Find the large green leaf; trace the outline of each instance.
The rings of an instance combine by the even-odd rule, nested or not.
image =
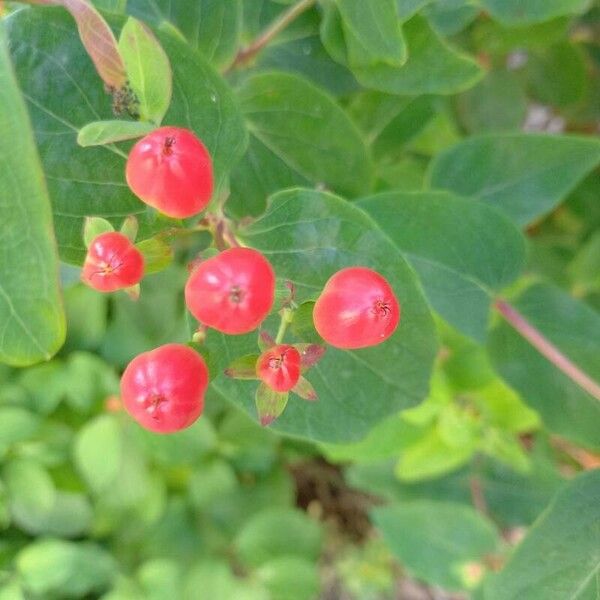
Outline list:
[[[495,550],[498,542],[497,533],[489,522],[473,509],[465,505],[446,502],[434,502],[422,500],[403,503],[373,510],[372,515],[375,523],[393,552],[413,575],[429,583],[438,585],[454,590],[472,587],[469,575],[469,566],[475,562],[482,568],[481,562],[485,556]]]
[[[558,16],[578,13],[583,11],[590,5],[590,0],[481,0],[481,4],[495,17],[501,21],[510,24],[521,24],[545,21]]]
[[[592,138],[513,133],[474,137],[459,143],[438,156],[431,165],[429,176],[432,187],[447,189],[461,195],[476,197],[496,205],[501,208],[519,224],[525,225],[547,213],[570,193],[583,177],[600,162],[600,142]]]
[[[593,600],[598,598],[600,567],[600,470],[593,470],[580,475],[558,493],[554,500],[536,522],[501,572],[489,582],[485,596],[486,600],[563,600],[568,598],[574,600]]]
[[[427,296],[431,304],[446,320],[465,333],[479,340],[484,341],[489,314],[490,302],[494,292],[511,283],[518,277],[524,265],[525,253],[524,239],[516,227],[499,211],[476,201],[463,199],[444,192],[424,192],[410,193],[388,192],[360,200],[357,204],[372,217],[419,274]]]
[[[397,410],[415,405],[426,395],[433,356],[436,348],[431,318],[412,271],[404,261],[399,251],[364,212],[351,204],[330,194],[307,190],[291,190],[272,197],[267,213],[239,234],[245,243],[260,250],[272,263],[279,277],[295,282],[298,302],[317,297],[329,277],[340,268],[353,265],[370,266],[383,274],[395,289],[402,307],[402,321],[396,334],[383,345],[356,351],[344,351],[328,348],[324,358],[306,374],[317,391],[320,400],[309,404],[292,395],[284,413],[272,427],[280,431],[321,441],[336,442],[356,440],[364,437],[372,426]],[[225,337],[210,333],[208,343],[224,369],[237,357],[257,352],[256,335]],[[214,381],[217,390],[243,408],[255,418],[254,395],[256,382],[236,381],[221,376]]]
[[[61,346],[65,338],[65,318],[58,285],[58,261],[52,225],[49,199],[26,108],[17,84],[7,51],[5,27],[0,23],[0,141],[0,332],[0,362],[22,366],[49,359]]]
[[[104,216],[117,225],[129,214],[138,215],[143,236],[157,227],[145,206],[134,197],[126,186],[124,174],[125,163],[122,153],[115,146],[82,148],[77,145],[76,139],[79,128],[92,121],[111,119],[111,102],[80,42],[73,21],[59,9],[37,8],[16,12],[7,19],[10,36],[10,45],[19,79],[30,111],[53,205],[54,219],[62,259],[74,263],[81,263],[85,253],[81,234],[84,215]],[[214,159],[217,179],[222,182],[233,164],[242,155],[246,142],[246,135],[241,118],[229,89],[199,54],[184,42],[169,34],[159,32],[158,37],[169,58],[173,71],[173,99],[164,120],[165,124],[187,127],[195,131],[207,145]]]
[[[301,77],[283,73],[264,73],[248,78],[239,91],[241,105],[251,136],[250,146],[243,160],[232,174],[232,197],[230,207],[238,215],[256,215],[264,210],[266,197],[279,189],[295,185],[324,184],[336,191],[349,195],[358,195],[371,189],[372,167],[369,152],[355,125],[329,95]]]
[[[551,430],[584,445],[600,448],[600,402],[566,375],[541,354],[506,322],[502,322],[490,332],[489,349],[494,366],[503,378],[518,391],[524,400],[539,412],[546,426]],[[596,381],[600,381],[600,317],[592,309],[551,285],[537,284],[528,289],[512,303],[521,315],[580,370]]]
[[[402,66],[407,58],[407,50],[401,29],[400,22],[396,8],[396,0],[381,0],[377,2],[364,2],[364,0],[336,0],[342,18],[349,63],[354,67],[367,67],[380,63],[398,66]]]
[[[225,66],[232,60],[238,47],[241,30],[242,9],[240,0],[197,0],[190,2],[183,0],[127,0],[127,12],[147,22],[160,26],[166,24],[173,26],[183,35],[190,45],[200,50],[209,61],[219,67]]]

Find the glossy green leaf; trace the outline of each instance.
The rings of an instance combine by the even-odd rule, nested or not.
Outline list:
[[[489,522],[472,508],[464,505],[445,502],[433,502],[424,500],[403,503],[375,509],[371,512],[374,522],[392,551],[406,568],[415,576],[430,584],[439,585],[451,590],[467,589],[472,586],[466,572],[470,564],[477,563],[483,569],[482,561],[486,555],[494,551],[498,543],[498,534]]]
[[[481,0],[481,4],[496,18],[508,24],[519,24],[532,23],[546,21],[558,16],[580,13],[584,11],[590,4],[589,0]]]
[[[427,296],[433,307],[450,323],[466,334],[482,342],[485,338],[490,304],[494,292],[511,283],[518,277],[524,265],[525,255],[524,239],[518,230],[500,211],[475,201],[459,198],[443,192],[401,193],[381,193],[356,203],[369,214],[419,274]]]
[[[142,20],[163,27],[167,24],[175,28],[187,41],[193,47],[199,49],[210,62],[218,67],[225,67],[232,61],[240,41],[242,15],[242,4],[240,0],[199,0],[192,2],[173,2],[169,0],[127,0],[127,11]]]
[[[501,572],[491,579],[486,589],[486,600],[516,600],[524,598],[535,600],[593,599],[597,597],[600,566],[600,531],[598,527],[600,520],[600,470],[593,470],[580,475],[561,490],[533,526],[526,537],[518,546]]]
[[[284,188],[296,185],[315,184],[326,185],[336,191],[353,196],[370,190],[372,178],[372,166],[369,152],[355,125],[329,95],[302,78],[284,73],[265,73],[248,78],[239,91],[240,102],[251,136],[249,149],[239,166],[233,171],[231,184],[232,194],[228,207],[239,216],[260,214],[264,210],[267,195]]]
[[[81,233],[84,215],[103,216],[118,226],[125,216],[136,215],[140,222],[140,236],[147,237],[163,226],[129,190],[125,181],[125,161],[122,151],[113,146],[82,148],[75,143],[78,130],[89,122],[112,119],[111,99],[106,93],[77,37],[72,20],[59,9],[36,9],[15,12],[7,21],[10,43],[18,78],[29,107],[53,205],[54,221],[62,260],[81,265],[85,254]],[[157,36],[169,59],[173,70],[173,99],[164,121],[172,125],[190,128],[203,140],[213,157],[218,187],[223,183],[231,167],[244,152],[246,135],[241,116],[229,88],[197,51],[171,34],[158,32]],[[47,80],[52,80],[53,94],[48,94]],[[56,62],[55,56],[65,57],[62,63]]]
[[[6,47],[6,31],[4,24],[0,24],[0,156],[0,239],[1,243],[0,262],[0,361],[14,365],[22,366],[49,359],[61,346],[65,338],[65,320],[58,284],[58,265],[47,190],[33,138],[30,123],[23,100],[17,85]]]
[[[578,443],[596,448],[600,448],[600,402],[566,375],[541,354],[506,322],[502,321],[491,331],[488,346],[493,365],[500,375],[521,395],[522,399],[538,411],[545,425],[551,430]],[[530,325],[537,329],[542,336],[578,368],[590,378],[600,382],[600,318],[597,313],[583,303],[577,301],[555,287],[545,284],[538,284],[529,288],[511,303]]]
[[[396,8],[396,0],[381,0],[375,3],[358,0],[337,0],[337,5],[340,11],[343,22],[345,41],[347,46],[349,63],[354,67],[367,67],[381,62],[387,64],[398,66],[402,66],[407,58],[407,49],[403,38],[399,19]]]
[[[77,142],[80,146],[85,147],[100,145],[104,145],[126,140],[138,138],[150,133],[156,127],[151,123],[134,121],[114,120],[106,120],[89,123],[82,127],[77,135]]]
[[[138,103],[137,110],[142,121],[149,121],[155,125],[159,125],[168,109],[172,93],[172,73],[168,58],[157,39],[148,27],[136,19],[130,17],[122,28],[119,40],[119,50],[125,65],[129,84],[136,96]]]
[[[546,214],[565,198],[584,177],[590,171],[600,162],[600,142],[593,138],[514,133],[473,137],[450,148],[437,157],[431,165],[429,176],[431,187],[449,190],[461,195],[474,197],[493,204],[502,209],[520,225],[526,225]]]
[[[416,405],[426,394],[435,345],[430,314],[416,283],[415,277],[397,249],[366,214],[355,206],[333,195],[309,190],[292,190],[272,196],[267,214],[238,234],[245,243],[260,250],[272,263],[277,273],[292,281],[296,287],[298,303],[315,298],[331,275],[342,267],[360,264],[374,268],[385,276],[397,292],[402,308],[402,321],[396,334],[383,345],[356,351],[342,351],[330,347],[320,362],[310,370],[309,377],[319,397],[318,402],[308,403],[292,395],[284,413],[272,426],[276,430],[321,441],[336,442],[356,440],[364,436],[374,424],[400,409]],[[254,334],[226,338],[209,333],[208,343],[223,362],[223,369],[237,356],[257,352],[257,342]],[[217,390],[254,416],[253,396],[255,383],[230,380],[221,375],[213,383]],[[331,380],[331,373],[336,373],[335,382]]]

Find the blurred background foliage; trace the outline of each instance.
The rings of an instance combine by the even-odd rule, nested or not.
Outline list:
[[[178,241],[176,261],[166,270],[144,279],[140,301],[134,304],[125,295],[103,296],[80,285],[76,267],[62,267],[67,323],[67,342],[52,361],[23,369],[0,367],[0,599],[101,598],[105,600],[312,600],[367,600],[483,597],[504,597],[494,578],[528,528],[550,504],[559,512],[573,475],[600,466],[598,455],[546,431],[538,413],[498,375],[508,354],[491,352],[438,317],[435,325],[441,342],[428,398],[418,406],[386,418],[358,443],[329,444],[284,437],[262,428],[212,388],[209,392],[204,416],[188,430],[166,437],[141,430],[121,409],[118,394],[119,373],[134,355],[164,343],[189,340],[189,325],[181,295],[187,264],[210,240]],[[341,49],[333,27],[323,30],[330,1],[306,12],[261,53],[248,71],[230,74],[231,83],[242,85],[247,75],[276,68],[300,74],[327,90],[346,110],[372,151],[376,191],[424,189],[431,158],[470,135],[516,131],[598,134],[600,113],[600,3],[574,2],[578,9],[541,13],[510,12],[515,2],[398,0],[398,9],[403,22],[416,13],[421,39],[443,39],[477,59],[486,74],[466,90],[450,94],[394,95],[361,86],[368,77],[352,60],[352,47]],[[515,292],[544,279],[598,312],[600,305],[600,177],[593,171],[550,214],[527,225],[527,273],[514,287]],[[154,18],[143,0],[97,0],[98,7],[111,13],[127,12],[158,23],[168,18],[219,70],[229,65],[239,46],[247,43],[291,3],[285,0],[246,0],[231,3],[242,16],[216,38],[210,20],[196,19],[207,31],[191,31],[186,24],[188,3],[158,2]],[[304,183],[284,170],[257,185],[243,160],[231,173],[230,216],[262,213],[266,195],[286,185]],[[199,0],[196,4],[210,15],[219,2]],[[314,335],[307,320],[298,320],[305,336]],[[587,486],[586,474],[570,485]],[[553,518],[548,510],[537,532]]]

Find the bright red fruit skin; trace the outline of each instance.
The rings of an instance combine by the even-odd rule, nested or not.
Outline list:
[[[283,392],[288,391],[295,387],[300,377],[301,365],[301,359],[300,354],[297,349],[289,345],[276,345],[263,353],[258,359],[256,367],[257,376],[268,386],[275,391]]]
[[[247,333],[257,328],[271,310],[274,301],[275,283],[275,274],[269,262],[261,253],[253,249],[236,247],[222,252],[218,255],[199,264],[190,275],[185,288],[186,305],[194,317],[203,324],[226,334],[240,334]]]
[[[190,426],[201,415],[204,405],[204,396],[208,383],[208,371],[204,361],[199,354],[187,346],[179,344],[167,344],[137,356],[129,364],[121,377],[121,396],[125,409],[142,427],[156,433],[172,433]]]
[[[94,289],[103,292],[111,292],[136,285],[142,279],[144,272],[144,259],[141,253],[126,236],[117,232],[107,232],[95,237],[88,249],[81,276],[82,281]]]
[[[326,342],[335,347],[345,349],[357,349],[376,345],[383,342],[393,334],[400,320],[400,305],[391,287],[385,278],[373,270],[362,267],[350,267],[337,272],[327,282],[314,307],[313,318],[317,332]]]
[[[209,202],[213,191],[213,173],[211,157],[202,142],[190,130],[174,127],[162,127],[147,135],[136,143],[129,153],[126,168],[126,179],[130,188],[141,200],[169,217],[184,218],[192,216],[203,210]]]

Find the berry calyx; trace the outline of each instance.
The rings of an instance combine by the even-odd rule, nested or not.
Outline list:
[[[376,345],[383,342],[393,334],[400,320],[400,305],[391,287],[385,278],[373,270],[363,267],[349,267],[341,270],[333,275],[327,282],[314,307],[313,318],[316,330],[323,339],[334,347],[345,349],[357,349]]]
[[[190,275],[185,288],[186,305],[194,317],[202,324],[227,334],[244,334],[256,329],[269,313],[274,302],[275,286],[275,274],[269,262],[260,252],[249,248],[231,248],[199,264]]]
[[[90,244],[84,263],[81,276],[82,281],[92,288],[102,292],[111,292],[136,285],[142,279],[144,272],[144,259],[142,254],[125,235],[117,232],[106,232],[95,237]]]
[[[280,392],[285,392],[290,390],[295,387],[300,378],[301,366],[301,356],[297,349],[290,345],[286,345],[281,344],[273,347],[264,352],[259,358],[256,364],[256,372],[258,377],[268,386],[273,390]]]
[[[204,396],[208,383],[208,371],[204,361],[199,354],[187,346],[179,344],[167,344],[137,356],[129,364],[121,377],[121,396],[125,409],[144,428],[157,433],[172,433],[190,426],[201,415],[204,405]]]
[[[204,144],[189,130],[175,127],[160,127],[137,142],[129,153],[126,168],[126,180],[133,193],[146,203],[169,217],[184,218],[192,216],[203,210],[209,202],[213,191],[213,171],[211,158]]]

